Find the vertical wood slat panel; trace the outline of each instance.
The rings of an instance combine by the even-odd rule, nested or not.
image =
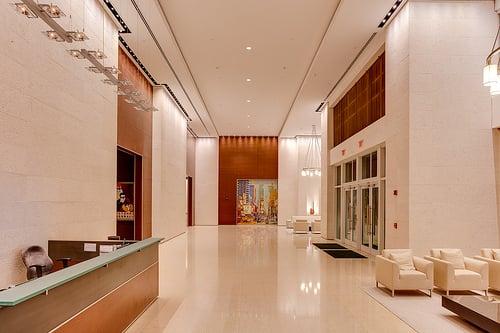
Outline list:
[[[347,139],[379,119],[385,115],[385,54],[382,54],[344,96],[333,108],[333,117],[332,117],[334,133],[334,147]]]

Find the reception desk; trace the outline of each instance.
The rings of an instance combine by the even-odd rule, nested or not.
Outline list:
[[[143,312],[146,307],[158,297],[158,248],[161,238],[150,238],[120,248],[112,252],[103,254],[69,267],[0,292],[0,332],[121,332]]]

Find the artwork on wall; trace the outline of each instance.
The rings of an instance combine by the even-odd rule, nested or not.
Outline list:
[[[117,182],[116,199],[116,203],[117,221],[134,221],[134,184],[131,182]]]
[[[237,224],[277,224],[278,192],[277,179],[238,179],[236,184],[237,188],[236,195],[236,220]]]

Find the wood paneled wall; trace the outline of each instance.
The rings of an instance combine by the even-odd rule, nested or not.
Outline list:
[[[131,104],[125,103],[123,96],[118,96],[118,146],[142,156],[142,219],[142,238],[137,237],[138,231],[136,227],[136,239],[144,239],[152,236],[152,232],[152,131],[152,113],[139,111],[135,110]],[[119,76],[120,80],[128,80],[132,82],[135,89],[141,91],[144,99],[152,100],[152,96],[153,90],[151,85],[120,47],[119,52],[118,63],[120,72]]]
[[[236,183],[237,179],[278,179],[278,137],[219,137],[219,205],[218,209],[219,221],[219,225],[236,224]]]
[[[352,136],[371,124],[385,115],[385,54],[382,54],[366,72],[333,108],[333,136],[334,146],[336,146],[348,138]]]

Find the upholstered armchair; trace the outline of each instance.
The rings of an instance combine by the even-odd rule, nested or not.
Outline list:
[[[312,223],[311,225],[311,229],[312,233],[317,234],[321,233],[321,219],[317,219],[315,218]]]
[[[488,284],[488,265],[486,262],[463,256],[462,251],[458,249],[435,248],[430,250],[430,256],[424,257],[434,263],[434,283],[436,287],[446,292],[446,296],[451,291],[477,290],[484,291],[487,296]]]
[[[377,255],[375,259],[376,265],[376,284],[378,288],[380,283],[391,290],[393,298],[396,290],[429,290],[429,297],[432,297],[433,279],[433,263],[420,257],[412,256],[412,249],[384,249],[381,255]]]
[[[495,290],[500,291],[500,249],[483,248],[480,252],[481,252],[481,256],[475,256],[474,258],[488,263],[489,279],[489,288]]]
[[[294,233],[308,233],[309,231],[309,223],[307,219],[294,219],[293,223],[293,227]]]
[[[53,266],[53,262],[51,258],[47,254],[45,250],[40,246],[34,245],[36,246],[31,246],[22,252],[22,258],[23,262],[26,267],[27,271],[27,279],[30,280],[36,278],[38,278],[51,272]]]

